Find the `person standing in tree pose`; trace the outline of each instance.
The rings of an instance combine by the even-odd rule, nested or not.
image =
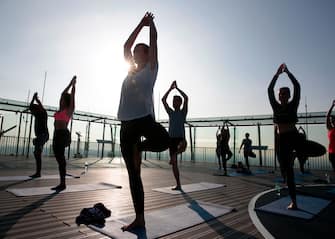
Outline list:
[[[273,110],[273,121],[275,125],[276,139],[276,152],[280,165],[282,175],[287,184],[290,197],[291,197],[291,202],[287,208],[295,210],[298,208],[296,198],[296,189],[294,177],[294,171],[293,167],[294,161],[294,151],[299,152],[303,152],[302,148],[303,144],[302,139],[296,127],[296,124],[298,120],[297,115],[297,111],[300,99],[300,85],[292,73],[288,69],[286,65],[282,63],[268,86],[268,97]],[[294,88],[294,92],[292,100],[290,102],[290,89],[287,87],[281,87],[279,90],[279,103],[276,99],[274,93],[274,87],[278,79],[279,75],[284,72],[287,74],[292,83]]]
[[[124,230],[132,230],[133,228],[145,226],[144,211],[144,194],[141,176],[141,151],[147,151],[160,152],[166,150],[169,146],[169,137],[168,133],[163,126],[156,122],[154,116],[153,90],[156,80],[158,70],[157,49],[157,33],[154,21],[154,15],[148,11],[124,44],[124,59],[130,63],[130,69],[122,85],[121,93],[118,112],[118,118],[121,122],[120,139],[121,151],[127,168],[131,193],[136,215],[135,221],[121,228]],[[149,46],[143,43],[136,44],[132,54],[131,49],[140,31],[147,26],[149,27],[150,41]],[[142,136],[145,140],[141,141]]]
[[[222,168],[221,157],[222,149],[221,151],[222,141],[221,128],[220,125],[216,133],[216,155],[218,159],[219,169],[220,171]]]
[[[170,87],[167,91],[162,98],[162,101],[165,109],[169,116],[169,127],[170,145],[169,150],[170,148],[170,163],[172,166],[174,176],[176,180],[176,187],[172,188],[172,190],[181,190],[181,186],[178,166],[177,163],[177,154],[181,153],[181,152],[185,151],[186,147],[185,132],[184,124],[186,120],[186,117],[188,109],[188,97],[182,90],[178,88],[176,81],[173,81]],[[169,94],[174,88],[183,96],[175,95],[173,98],[173,109],[169,107],[167,102],[167,98]],[[181,107],[182,103],[183,105],[182,109]]]
[[[53,149],[56,159],[58,163],[60,179],[60,184],[57,186],[52,188],[52,190],[60,191],[66,189],[66,182],[65,184],[66,171],[65,148],[71,144],[71,136],[70,132],[67,127],[70,120],[73,114],[75,106],[75,94],[76,76],[73,76],[72,80],[62,93],[60,100],[59,109],[54,115],[54,126],[55,128],[53,138]],[[72,92],[69,93],[70,87]]]
[[[38,97],[37,91],[33,96],[29,108],[31,112],[35,119],[34,128],[34,130],[36,138],[33,139],[34,151],[34,155],[36,162],[36,173],[30,176],[32,178],[36,178],[41,177],[41,168],[42,162],[41,158],[42,158],[43,147],[45,143],[49,140],[49,135],[47,123],[48,117],[47,113]],[[38,104],[34,104],[35,101]]]
[[[227,174],[227,162],[232,156],[233,155],[231,151],[229,146],[230,134],[228,124],[229,123],[225,122],[221,130],[221,137],[220,148],[220,152],[222,159],[222,163],[224,171],[224,175],[226,176]]]
[[[252,151],[252,142],[249,138],[250,134],[248,133],[245,134],[245,139],[243,139],[240,147],[239,152],[240,152],[243,146],[243,154],[245,159],[246,167],[247,165],[247,170],[250,171],[250,169],[249,160],[248,160],[250,155]]]

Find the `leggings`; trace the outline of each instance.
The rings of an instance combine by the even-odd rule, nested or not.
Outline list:
[[[145,117],[128,121],[122,121],[121,124],[120,137],[121,149],[122,155],[125,161],[128,172],[131,193],[136,214],[144,214],[144,194],[142,181],[140,173],[140,170],[137,166],[135,160],[135,147],[139,152],[144,151],[160,152],[168,149],[170,139],[168,133],[164,127],[158,123],[153,120],[152,116],[147,116]],[[145,137],[145,140],[141,141],[141,137]]]
[[[71,138],[70,133],[68,129],[57,129],[54,131],[53,142],[53,149],[56,159],[58,163],[60,179],[61,183],[65,185],[66,167],[65,152],[65,148],[70,145],[71,141]]]
[[[329,162],[330,160],[334,173],[335,171],[335,153],[330,153],[328,154],[329,158]]]
[[[296,201],[296,190],[294,176],[294,171],[293,167],[294,163],[294,151],[299,152],[303,152],[303,139],[300,135],[297,130],[295,131],[288,132],[276,135],[277,139],[276,138],[277,144],[276,151],[280,165],[281,172],[283,177],[287,184],[290,197],[291,197],[292,201]]]
[[[36,162],[36,173],[39,174],[41,173],[41,166],[42,162],[41,157],[43,151],[43,147],[45,143],[49,140],[49,133],[47,132],[44,133],[36,135],[36,137],[37,138],[33,139],[34,150],[34,154]]]

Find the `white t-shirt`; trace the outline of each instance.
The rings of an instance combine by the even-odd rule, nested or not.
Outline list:
[[[153,88],[156,81],[158,69],[158,65],[153,69],[151,69],[151,63],[149,63],[140,71],[135,73],[129,72],[122,85],[121,94],[118,112],[117,116],[120,121],[126,121],[135,119],[150,115],[154,116],[153,92]]]

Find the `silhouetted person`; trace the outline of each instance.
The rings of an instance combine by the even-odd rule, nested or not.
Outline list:
[[[331,116],[331,112],[332,112],[335,105],[335,100],[334,100],[327,114],[326,121],[326,127],[327,125],[329,143],[328,150],[329,162],[330,160],[334,173],[335,171],[335,116]]]
[[[268,95],[273,111],[273,119],[276,130],[276,152],[280,165],[282,175],[287,184],[290,197],[292,201],[288,207],[288,209],[297,209],[296,192],[293,167],[294,161],[294,151],[298,152],[302,152],[302,144],[301,137],[296,127],[296,124],[298,120],[297,115],[297,111],[300,99],[300,85],[294,76],[288,69],[286,65],[282,64],[277,71],[270,83],[268,90]],[[292,100],[290,102],[290,89],[287,87],[283,87],[279,89],[279,103],[276,99],[274,93],[274,87],[280,74],[284,72],[287,74],[292,83],[294,88],[294,92]]]
[[[233,155],[230,149],[229,145],[230,135],[229,128],[227,123],[224,123],[223,127],[221,129],[221,135],[220,148],[220,152],[222,159],[222,164],[224,171],[224,175],[227,175],[227,162],[232,156]]]
[[[55,127],[53,139],[53,150],[59,167],[60,183],[58,186],[52,188],[52,190],[60,191],[66,189],[66,184],[65,180],[66,176],[66,167],[65,152],[65,148],[71,144],[71,136],[70,132],[67,127],[70,120],[73,114],[75,106],[75,94],[76,76],[73,76],[72,80],[62,93],[60,100],[59,109],[54,115],[54,127]],[[69,93],[70,87],[72,92]]]
[[[124,58],[130,63],[131,68],[122,85],[121,94],[118,112],[118,118],[121,122],[120,138],[121,150],[128,171],[130,188],[136,215],[135,221],[121,229],[126,230],[130,230],[136,227],[145,227],[144,212],[144,197],[143,186],[141,176],[141,151],[149,151],[160,152],[167,149],[169,145],[169,137],[168,133],[163,126],[156,122],[154,116],[153,90],[157,75],[158,70],[157,49],[157,31],[153,19],[154,17],[152,13],[146,13],[138,25],[128,38],[124,45]],[[131,49],[139,33],[144,26],[149,26],[150,42],[149,46],[143,43],[136,44],[132,54]],[[145,140],[141,142],[141,137],[145,137]]]
[[[178,88],[176,81],[173,81],[170,87],[167,91],[162,98],[163,105],[166,111],[169,116],[169,128],[170,144],[169,148],[170,156],[170,163],[172,166],[174,176],[176,180],[176,187],[173,188],[173,190],[181,190],[181,186],[178,166],[177,163],[177,154],[184,152],[186,147],[185,132],[184,124],[186,120],[186,117],[188,109],[188,97],[182,90]],[[173,109],[169,107],[169,106],[166,100],[169,94],[174,88],[183,96],[175,95],[173,98]],[[181,108],[182,103],[183,107]]]
[[[37,91],[33,96],[29,108],[31,112],[35,119],[34,126],[35,138],[33,139],[34,151],[34,155],[36,163],[36,169],[35,174],[34,174],[29,177],[36,178],[41,177],[41,168],[42,162],[41,158],[42,158],[43,147],[45,143],[49,140],[49,134],[47,124],[48,117],[47,113],[42,104],[38,98],[38,96]],[[37,104],[34,103],[36,102]]]
[[[221,145],[222,137],[221,132],[221,128],[220,125],[216,133],[216,154],[218,161],[219,166],[219,170],[223,169],[222,168],[221,157],[221,149],[222,143]]]
[[[243,153],[246,165],[248,170],[250,170],[249,160],[248,159],[250,155],[252,152],[252,140],[249,139],[250,134],[246,132],[245,137],[242,141],[239,151],[240,153],[242,146],[243,148]]]

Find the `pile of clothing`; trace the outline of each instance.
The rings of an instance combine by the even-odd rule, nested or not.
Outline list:
[[[97,225],[99,226],[104,225],[105,221],[105,218],[110,217],[111,213],[111,210],[107,209],[102,203],[97,203],[91,208],[83,208],[80,213],[80,215],[76,217],[76,223],[78,226],[82,224],[89,225],[89,224],[93,225]]]

